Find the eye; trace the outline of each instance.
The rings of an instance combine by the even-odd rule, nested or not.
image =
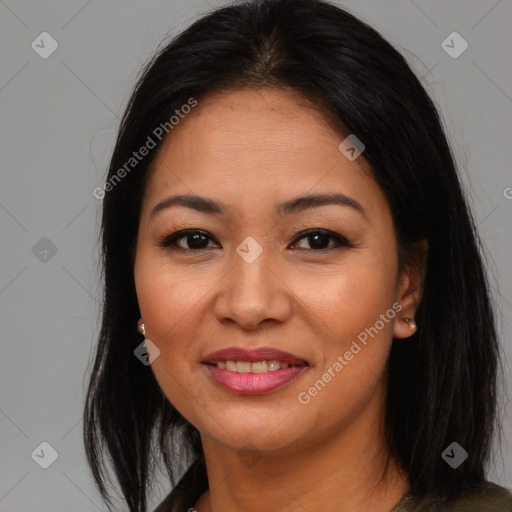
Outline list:
[[[214,239],[205,232],[200,230],[182,230],[162,238],[156,245],[161,247],[179,250],[197,251],[209,248],[208,241]],[[312,248],[305,250],[321,251],[330,250],[339,247],[353,247],[353,245],[344,237],[336,233],[322,229],[311,229],[301,233],[297,236],[291,246],[295,245],[300,241],[306,238]],[[334,247],[329,247],[329,240],[334,240],[335,244]],[[185,246],[179,243],[184,240]]]
[[[295,239],[294,244],[301,240],[306,239],[312,248],[311,250],[321,251],[322,250],[330,250],[339,247],[353,247],[353,245],[344,237],[336,233],[322,229],[311,229],[300,234],[300,236]],[[334,240],[336,245],[333,247],[329,247],[329,240]]]
[[[208,239],[213,240],[207,233],[199,230],[183,230],[174,233],[168,236],[165,236],[156,244],[161,247],[182,250],[200,250],[208,248]],[[185,243],[189,243],[189,247],[184,247],[178,243],[178,242],[185,238]]]

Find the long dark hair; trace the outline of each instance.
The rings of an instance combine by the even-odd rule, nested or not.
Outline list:
[[[163,461],[174,486],[179,472],[189,470],[172,492],[170,507],[191,506],[208,484],[199,432],[166,399],[151,370],[132,354],[143,338],[135,331],[139,312],[134,282],[134,258],[141,204],[148,170],[161,144],[154,129],[164,125],[172,138],[170,118],[193,98],[198,103],[209,93],[227,90],[264,87],[290,88],[312,99],[340,132],[340,138],[353,132],[365,144],[364,159],[388,200],[396,231],[401,269],[413,242],[426,237],[429,247],[423,297],[416,315],[418,330],[410,339],[393,341],[389,362],[389,383],[385,424],[390,455],[402,465],[409,477],[412,493],[420,497],[432,492],[448,495],[484,478],[495,426],[498,343],[489,286],[483,265],[482,246],[457,173],[455,162],[436,107],[402,56],[378,32],[341,8],[320,0],[269,0],[239,3],[209,12],[160,49],[144,68],[124,114],[103,191],[102,248],[102,277],[104,281],[103,318],[84,411],[84,438],[89,465],[101,493],[110,508],[106,462],[110,461],[130,511],[144,512],[153,469]],[[455,470],[443,461],[440,454],[455,440],[469,453],[469,458]],[[125,166],[134,151],[147,144],[149,135],[157,146],[132,169]]]

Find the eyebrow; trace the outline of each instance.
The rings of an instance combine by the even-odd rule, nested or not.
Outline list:
[[[280,217],[288,214],[300,212],[309,209],[327,205],[338,205],[351,208],[357,211],[361,214],[368,220],[366,213],[362,205],[354,199],[344,194],[338,193],[324,193],[322,194],[313,194],[297,197],[280,204],[276,208],[276,214]],[[150,220],[158,213],[166,209],[177,206],[186,207],[204,213],[225,216],[228,212],[227,206],[210,198],[196,195],[173,195],[162,200],[151,210]]]

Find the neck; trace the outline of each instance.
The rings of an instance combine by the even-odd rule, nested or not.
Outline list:
[[[375,418],[367,417],[372,412],[362,413],[359,419],[333,436],[317,436],[322,439],[314,444],[310,441],[269,452],[259,452],[251,462],[244,463],[238,455],[240,452],[219,444],[211,438],[202,435],[210,491],[203,494],[195,507],[197,512],[258,512],[262,510],[279,510],[285,512],[304,510],[311,512],[389,512],[400,500],[408,490],[408,479],[394,460],[389,460],[382,433],[382,423]]]

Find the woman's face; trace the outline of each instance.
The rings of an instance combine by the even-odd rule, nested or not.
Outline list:
[[[373,432],[383,411],[386,384],[385,369],[392,337],[402,338],[412,334],[402,317],[413,316],[414,297],[408,291],[415,277],[398,276],[396,240],[390,211],[383,193],[362,166],[362,158],[348,159],[338,147],[343,138],[327,124],[321,114],[296,93],[268,89],[217,94],[203,100],[171,130],[156,159],[145,192],[138,235],[135,268],[136,291],[147,337],[161,352],[150,366],[169,401],[207,438],[237,450],[250,442],[257,450],[287,449],[337,436],[358,424],[364,432]],[[284,356],[270,352],[255,353],[252,366],[247,354],[220,355],[218,359],[234,359],[235,371],[205,363],[211,353],[233,347],[249,350],[262,348],[280,350],[296,356],[298,366],[284,368]],[[219,205],[218,212],[201,202],[196,208],[176,203],[152,212],[159,203],[174,195],[201,197]],[[351,198],[338,203],[296,199],[307,196],[333,194]],[[192,230],[166,247],[158,243],[180,230]],[[322,230],[303,235],[306,230]]]

